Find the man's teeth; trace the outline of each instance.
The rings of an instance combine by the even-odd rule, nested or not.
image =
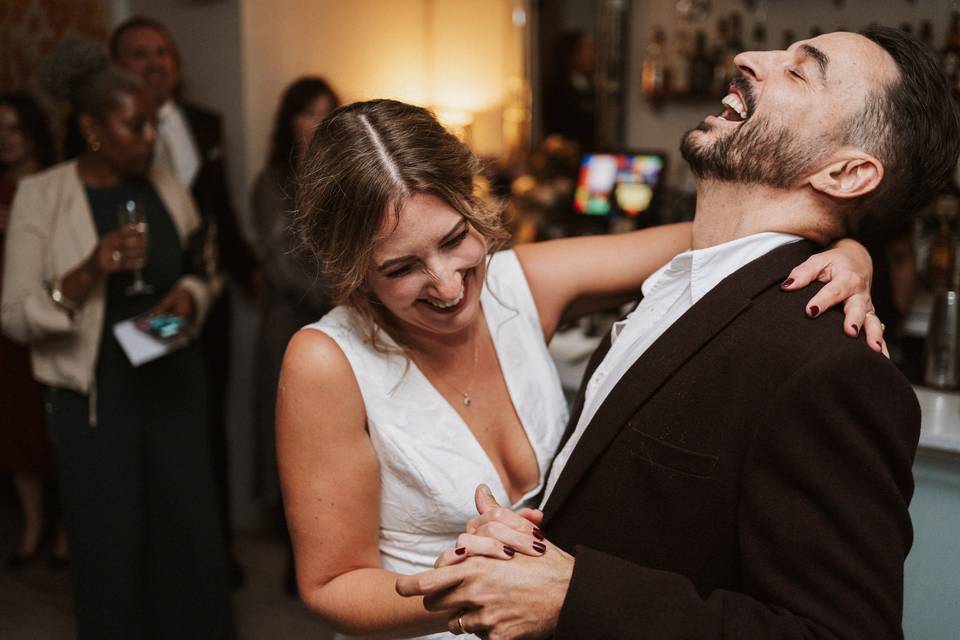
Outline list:
[[[457,296],[454,300],[447,302],[443,302],[428,298],[427,301],[432,305],[438,308],[444,309],[452,307],[460,303],[463,298],[464,294],[464,288],[461,284],[461,288]]]
[[[721,103],[739,114],[742,119],[746,119],[748,114],[746,107],[737,95],[730,93],[722,99]]]

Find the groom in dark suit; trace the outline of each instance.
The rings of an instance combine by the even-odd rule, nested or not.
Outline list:
[[[502,561],[479,557],[397,581],[400,594],[424,596],[428,610],[451,610],[450,631],[479,633],[490,638],[724,638],[901,638],[903,563],[913,540],[908,508],[913,489],[911,467],[919,435],[919,408],[909,384],[886,359],[838,331],[839,311],[811,321],[803,314],[806,296],[784,291],[778,284],[820,244],[853,232],[876,231],[923,206],[957,166],[959,127],[949,89],[932,55],[918,42],[894,30],[877,28],[863,34],[833,33],[797,43],[785,51],[743,53],[735,59],[743,75],[732,83],[722,111],[686,134],[681,149],[699,180],[692,250],[678,256],[645,283],[643,301],[625,321],[617,323],[590,363],[565,439],[548,479],[541,526],[551,542],[545,553]],[[541,530],[492,508],[469,528],[479,534],[503,534],[503,522],[542,538]]]

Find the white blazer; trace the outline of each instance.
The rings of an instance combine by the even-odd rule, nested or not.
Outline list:
[[[0,305],[0,324],[4,333],[14,340],[30,347],[34,377],[40,382],[89,394],[92,386],[103,325],[105,302],[105,280],[96,284],[79,310],[72,316],[52,301],[48,293],[49,283],[73,270],[91,255],[98,241],[94,220],[74,160],[21,179],[12,206],[6,238],[2,301]],[[189,235],[199,227],[200,219],[190,194],[166,169],[155,165],[147,176],[169,212],[184,246]],[[204,318],[215,290],[209,280],[186,274],[176,284],[191,292],[197,309],[198,324]]]

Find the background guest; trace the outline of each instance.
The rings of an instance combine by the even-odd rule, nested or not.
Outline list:
[[[184,272],[190,261],[182,249],[201,224],[188,191],[161,165],[151,163],[156,134],[154,108],[139,77],[111,66],[98,44],[70,40],[55,51],[44,75],[51,92],[70,101],[88,148],[78,158],[21,180],[13,205],[7,239],[2,306],[3,330],[16,340],[30,344],[35,377],[44,384],[49,428],[56,445],[64,513],[69,539],[78,638],[232,637],[226,570],[205,428],[206,391],[201,354],[192,344],[134,368],[112,331],[115,323],[148,313],[169,312],[187,319],[194,328],[202,323],[212,295],[207,278]],[[121,224],[119,213],[132,201],[143,211],[144,224]],[[132,294],[132,269],[139,269],[154,293]]]
[[[5,563],[7,569],[17,569],[38,558],[41,552],[43,533],[55,529],[45,506],[44,484],[53,476],[52,454],[45,428],[40,386],[33,379],[28,350],[0,335],[0,410],[5,418],[0,423],[0,471],[11,472],[23,515],[23,527],[18,547]],[[44,113],[32,98],[23,93],[10,93],[0,96],[0,274],[2,274],[3,242],[9,217],[9,211],[19,179],[53,164],[53,148],[50,130]],[[64,566],[67,560],[66,541],[60,525],[50,566]]]
[[[216,263],[210,267],[243,287],[249,288],[256,260],[241,235],[227,185],[222,119],[219,114],[193,103],[181,100],[181,60],[173,38],[166,26],[152,19],[136,15],[114,28],[110,43],[111,58],[121,67],[141,77],[158,114],[157,162],[164,163],[185,187],[191,190],[203,221],[204,235]],[[231,546],[229,511],[226,402],[230,356],[231,328],[229,290],[225,287],[220,297],[212,306],[201,340],[205,356],[210,397],[209,422],[214,469],[219,496],[221,524],[229,550]],[[242,570],[231,550],[229,555],[231,583],[239,587],[243,581]]]
[[[254,247],[262,264],[264,285],[261,295],[261,317],[257,348],[255,409],[257,454],[256,463],[256,486],[258,495],[267,508],[276,512],[279,521],[283,522],[275,449],[274,424],[277,386],[284,352],[290,339],[297,330],[323,316],[332,307],[325,281],[320,280],[318,262],[301,249],[299,240],[293,228],[294,192],[293,176],[316,126],[341,103],[327,81],[317,77],[304,77],[291,84],[284,93],[275,117],[268,161],[255,183],[252,195],[253,226],[256,233]],[[289,547],[289,562],[286,580],[287,591],[296,591],[292,551]],[[284,539],[289,543],[284,525]]]

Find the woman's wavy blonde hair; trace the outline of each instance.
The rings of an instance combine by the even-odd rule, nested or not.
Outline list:
[[[398,217],[406,201],[415,194],[431,194],[461,214],[486,239],[489,254],[504,246],[509,236],[502,219],[502,205],[482,196],[476,185],[482,166],[469,148],[441,125],[429,110],[393,100],[375,100],[355,103],[337,109],[318,126],[303,160],[297,180],[296,221],[302,242],[318,260],[335,303],[352,307],[365,322],[368,339],[381,352],[391,351],[378,338],[377,325],[389,326],[390,320],[385,309],[364,286],[376,241],[388,215]]]

